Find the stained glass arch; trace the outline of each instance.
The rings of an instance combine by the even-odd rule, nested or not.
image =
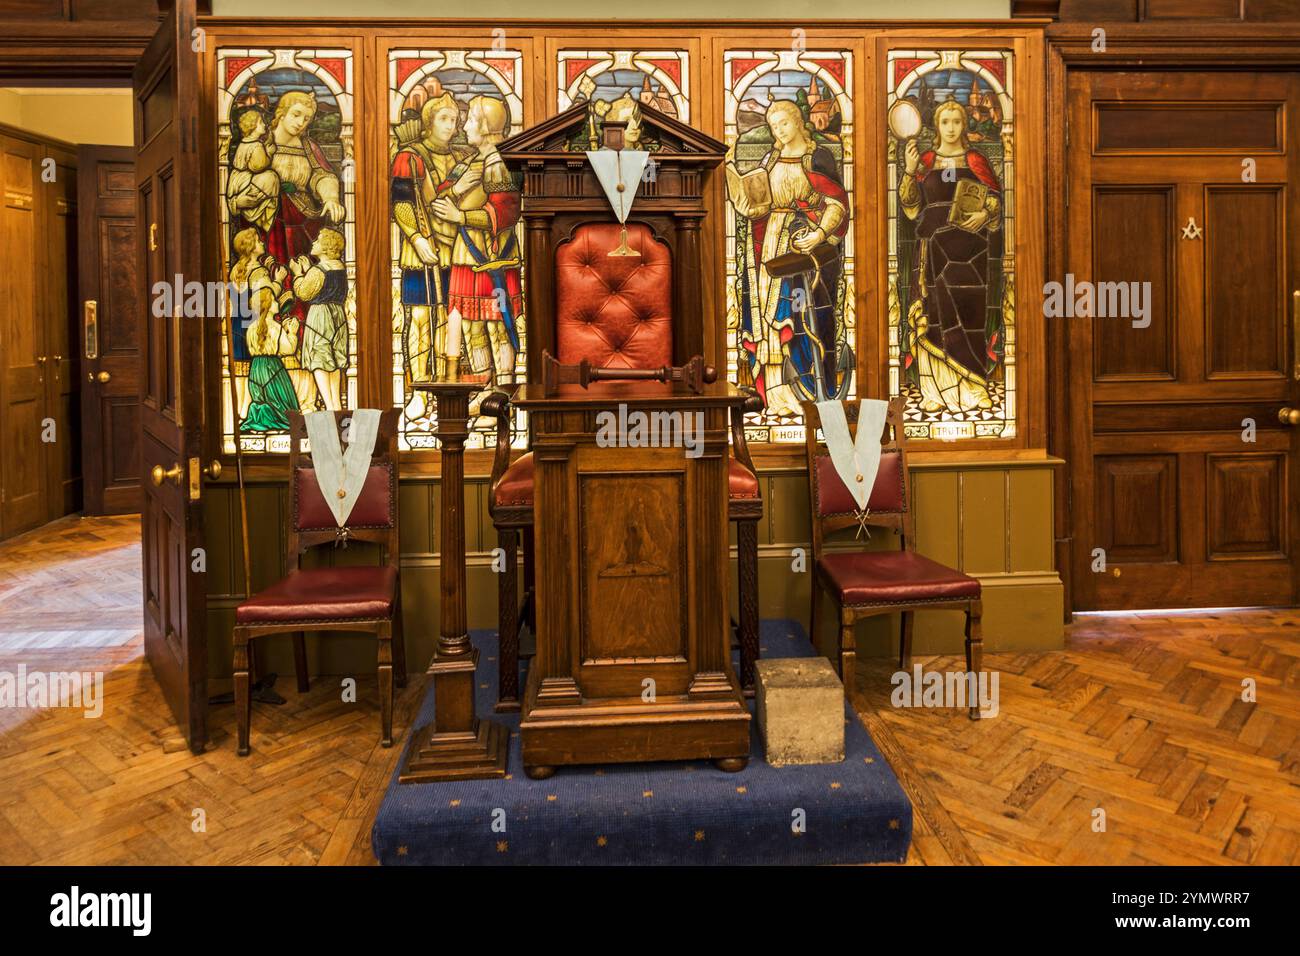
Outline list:
[[[522,381],[526,374],[526,318],[523,307],[524,269],[519,184],[495,153],[495,144],[523,129],[523,57],[521,51],[505,49],[391,50],[388,61],[390,230],[392,295],[392,401],[403,408],[399,439],[404,449],[434,448],[435,410],[413,385],[442,373],[455,361],[463,380],[481,381],[484,389],[470,402],[473,418],[466,448],[492,447],[496,441],[495,421],[476,416],[478,404],[494,388]],[[526,424],[520,412],[514,427],[515,445],[526,442]]]
[[[1015,297],[1016,192],[1013,57],[1009,50],[891,50],[886,63],[889,78],[888,113],[888,370],[890,394],[906,396],[905,428],[910,438],[946,440],[1015,437],[1017,429],[1017,386]]]
[[[223,315],[222,374],[223,450],[233,453],[237,434],[242,452],[288,452],[288,412],[356,406],[356,264],[353,58],[350,49],[271,48],[222,48],[217,51],[218,168],[223,276],[229,290]]]
[[[724,140],[731,149],[726,169],[728,204],[726,224],[728,374],[731,381],[755,387],[767,403],[764,412],[746,417],[747,440],[763,442],[803,442],[804,430],[800,401],[822,398],[850,399],[856,396],[855,242],[852,222],[855,191],[855,117],[851,94],[852,56],[850,51],[782,49],[778,50],[729,50],[724,53]]]

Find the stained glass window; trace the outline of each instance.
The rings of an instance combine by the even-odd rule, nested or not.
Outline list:
[[[756,387],[766,402],[765,412],[747,417],[746,433],[748,441],[802,442],[805,436],[800,401],[854,397],[856,392],[853,209],[854,183],[854,114],[850,92],[852,69],[850,52],[792,50],[728,51],[724,54],[724,133],[731,152],[727,164],[727,321],[728,371],[731,381]]]
[[[675,50],[651,51],[616,50],[561,50],[558,54],[558,107],[562,111],[579,102],[588,102],[601,116],[611,105],[621,109],[623,103],[630,101],[651,107],[685,122],[690,121],[689,86],[689,57],[687,51]]]
[[[522,54],[515,50],[486,50],[395,50],[389,54],[389,170],[392,288],[393,400],[404,408],[400,437],[404,448],[434,448],[432,409],[412,384],[439,376],[450,362],[457,362],[462,381],[482,381],[483,389],[471,401],[472,424],[467,448],[495,446],[495,420],[476,416],[479,403],[496,386],[507,386],[526,377],[520,194],[517,178],[505,167],[495,146],[523,128]],[[513,443],[522,446],[527,440],[521,412]]]
[[[356,252],[353,141],[353,58],[350,49],[221,49],[217,53],[218,164],[223,271],[230,293],[224,315],[222,397],[224,450],[233,453],[237,426],[241,448],[250,453],[288,451],[288,412],[355,407],[357,351],[355,301]]]
[[[907,396],[905,429],[909,437],[947,440],[1013,437],[1016,427],[1014,261],[1015,233],[1012,55],[1009,51],[931,50],[892,50],[888,55],[888,298],[890,394]]]

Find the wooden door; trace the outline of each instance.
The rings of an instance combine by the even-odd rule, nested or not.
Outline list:
[[[1296,603],[1298,431],[1278,421],[1281,409],[1296,405],[1300,355],[1294,321],[1300,186],[1300,84],[1292,74],[1148,72],[1077,73],[1070,88],[1067,145],[1068,274],[1062,300],[1077,305],[1092,281],[1092,316],[1048,318],[1070,324],[1071,364],[1073,551],[1077,609],[1286,605]]]
[[[40,201],[44,204],[45,242],[44,267],[40,270],[41,308],[37,311],[43,337],[46,421],[53,423],[53,441],[43,442],[47,511],[47,521],[82,510],[82,464],[80,394],[76,362],[77,334],[74,315],[77,287],[77,222],[78,170],[75,152],[46,146],[43,159]]]
[[[31,142],[0,136],[0,188],[4,200],[0,208],[0,249],[4,250],[3,274],[0,278],[0,432],[0,536],[10,536],[43,524],[47,519],[48,493],[45,481],[43,437],[49,437],[45,403],[46,356],[39,317],[44,205],[36,200],[40,182],[41,147]]]
[[[203,422],[203,317],[183,315],[183,296],[165,315],[155,318],[151,291],[157,283],[202,281],[200,242],[202,228],[203,161],[198,148],[198,57],[190,48],[195,15],[195,0],[177,0],[134,72],[135,122],[135,170],[139,293],[145,308],[144,387],[141,404],[142,530],[145,649],[155,675],[193,751],[200,752],[206,744],[206,649],[203,630],[205,591],[202,572],[201,445]]]
[[[78,236],[79,321],[78,332],[81,359],[82,459],[84,469],[85,509],[88,514],[122,514],[141,510],[140,411],[142,352],[146,310],[137,271],[134,149],[126,147],[84,146],[79,149]]]

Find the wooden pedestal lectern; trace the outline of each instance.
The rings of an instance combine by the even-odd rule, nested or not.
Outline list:
[[[482,389],[480,384],[449,381],[415,384],[436,400],[437,423],[435,433],[441,448],[440,578],[441,624],[439,641],[428,671],[434,685],[435,715],[433,723],[419,727],[398,779],[401,783],[503,777],[506,771],[509,731],[502,723],[477,718],[475,707],[477,652],[467,635],[463,467],[464,444],[467,434],[469,396]]]
[[[727,461],[728,411],[747,397],[729,384],[705,385],[697,395],[678,383],[622,382],[558,386],[550,396],[542,384],[523,385],[514,402],[530,414],[535,473],[536,646],[522,705],[521,735],[525,771],[532,778],[550,777],[557,765],[708,758],[726,770],[740,770],[749,759],[750,717],[730,660],[728,606]]]

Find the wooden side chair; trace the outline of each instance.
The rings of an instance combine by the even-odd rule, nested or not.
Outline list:
[[[804,403],[815,577],[811,589],[810,638],[816,643],[821,592],[826,591],[837,606],[839,667],[846,693],[853,693],[856,656],[854,626],[859,620],[880,614],[901,613],[899,667],[905,668],[911,655],[914,613],[918,610],[953,609],[965,611],[965,652],[968,672],[978,673],[982,669],[981,586],[977,579],[916,553],[909,491],[904,426],[904,398],[891,399],[882,438],[881,458],[864,517],[859,518],[854,498],[842,481],[817,433],[822,424],[815,403]],[[841,529],[859,527],[886,527],[902,538],[899,550],[863,551],[826,551],[825,537]],[[857,401],[845,402],[845,412],[852,434],[856,435],[859,407]],[[977,700],[968,708],[971,720],[980,717]]]
[[[399,688],[406,684],[406,665],[401,623],[398,530],[398,408],[384,410],[367,477],[345,528],[338,528],[317,481],[310,454],[301,451],[307,430],[302,413],[290,412],[290,502],[287,533],[287,577],[242,602],[237,608],[234,635],[234,681],[238,728],[238,755],[248,755],[251,708],[249,666],[251,640],[268,635],[292,633],[299,693],[309,690],[304,632],[370,632],[376,634],[382,746],[391,747],[394,670]],[[382,565],[302,568],[302,555],[312,547],[345,544],[352,541],[377,543],[383,548]],[[336,428],[353,413],[334,412]]]

